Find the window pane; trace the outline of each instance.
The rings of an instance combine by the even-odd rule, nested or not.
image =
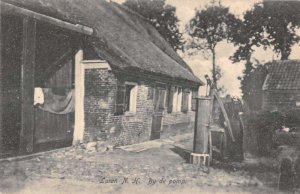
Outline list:
[[[130,91],[130,98],[129,111],[132,112],[136,112],[137,98],[137,85],[132,85],[132,87]]]
[[[166,96],[166,90],[165,89],[161,89],[160,96],[161,94],[159,108],[160,110],[164,110],[165,106]]]
[[[177,105],[178,101],[177,103],[178,99],[178,89],[176,86],[174,91],[173,98],[173,112],[177,112],[177,108],[178,106]]]
[[[168,88],[168,93],[167,102],[168,100],[167,105],[168,107],[167,112],[170,113],[173,111],[173,107],[174,107],[173,105],[173,101],[174,91],[173,91],[171,86],[169,87]]]
[[[134,86],[135,85],[126,85],[125,98],[125,111],[130,111],[130,102],[131,98],[130,100],[131,95],[131,91]]]
[[[117,87],[116,98],[115,114],[118,115],[124,114],[123,113],[125,109],[125,85],[121,84],[123,83],[118,83]]]
[[[180,88],[178,88],[178,92],[177,105],[177,112],[180,112],[181,111],[182,97],[182,89]]]

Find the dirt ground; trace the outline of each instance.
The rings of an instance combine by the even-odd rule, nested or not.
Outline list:
[[[190,149],[192,141],[191,138],[180,142],[172,143],[165,143],[158,147],[152,148],[137,153],[125,151],[121,149],[115,149],[111,151],[100,152],[94,151],[88,151],[80,147],[71,147],[50,152],[24,160],[12,162],[4,161],[0,162],[0,194],[8,193],[61,194],[70,194],[77,193],[83,194],[122,193],[126,194],[143,193],[239,193],[281,193],[276,189],[278,180],[278,174],[262,166],[250,166],[243,163],[221,163],[215,162],[213,166],[208,169],[198,167],[186,162],[186,153],[180,147]]]

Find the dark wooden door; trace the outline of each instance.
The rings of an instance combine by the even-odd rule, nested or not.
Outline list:
[[[52,89],[53,94],[64,96],[72,89],[74,88],[74,46],[72,43],[72,37],[67,33],[61,29],[45,23],[37,22],[37,42],[36,57],[35,80],[35,87],[50,88]],[[74,125],[74,113],[62,114],[56,114],[36,108],[35,111],[35,121],[34,144],[34,151],[41,151],[56,148],[68,146],[72,144]]]
[[[21,126],[21,66],[22,44],[22,19],[14,16],[2,16],[1,25],[1,69],[0,69],[2,76],[1,82],[2,87],[2,91],[0,91],[0,95],[2,95],[1,110],[2,108],[2,130],[0,134],[3,141],[0,150],[1,150],[0,157],[4,156],[10,156],[18,153],[19,147],[20,134]]]
[[[152,118],[152,124],[151,131],[150,140],[159,139],[160,137],[161,132],[162,128],[163,113],[165,102],[164,104],[166,91],[164,87],[157,87],[155,88],[154,97],[154,112]]]
[[[57,148],[69,146],[72,144],[74,127],[74,113],[62,114],[56,114],[52,113],[36,108],[35,111],[35,120],[34,147],[35,151],[42,151]],[[45,84],[46,87],[54,89],[58,91],[68,90],[72,89],[72,60],[71,60],[61,68],[54,74],[52,76]]]
[[[150,140],[159,139],[160,139],[160,138],[162,123],[163,114],[157,112],[153,114],[152,119],[152,124],[151,133]]]

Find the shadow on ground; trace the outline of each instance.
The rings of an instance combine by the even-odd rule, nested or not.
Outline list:
[[[190,159],[190,157],[191,151],[180,147],[179,146],[175,146],[172,148],[170,148],[170,150],[177,154],[181,157],[188,163],[189,163]]]

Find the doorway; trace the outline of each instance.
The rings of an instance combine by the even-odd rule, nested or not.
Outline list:
[[[154,97],[153,101],[154,107],[154,111],[152,117],[152,125],[151,129],[150,140],[159,139],[160,139],[160,136],[162,128],[163,117],[163,113],[165,106],[166,88],[163,86],[159,85],[155,87],[154,92]]]
[[[35,88],[41,88],[43,92],[44,100],[43,104],[35,106],[34,121],[35,121],[34,140],[34,152],[43,151],[70,146],[72,145],[74,126],[74,108],[66,108],[75,106],[72,99],[75,98],[74,94],[74,69],[75,51],[71,34],[62,29],[50,24],[39,22],[37,22],[37,31],[35,73]]]

